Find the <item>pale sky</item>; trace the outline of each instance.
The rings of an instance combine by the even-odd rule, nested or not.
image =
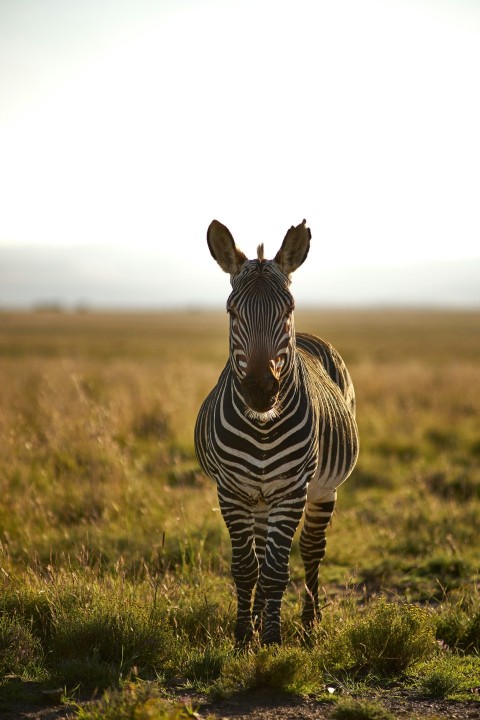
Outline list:
[[[275,254],[288,227],[306,218],[313,234],[311,254],[295,279],[296,294],[309,303],[393,302],[392,291],[398,286],[398,301],[416,301],[480,305],[480,141],[480,2],[473,0],[193,0],[0,0],[0,305],[51,298],[156,304],[224,303],[229,281],[210,257],[204,236],[213,217],[228,225],[241,249],[252,257],[259,242],[265,242],[267,258]]]

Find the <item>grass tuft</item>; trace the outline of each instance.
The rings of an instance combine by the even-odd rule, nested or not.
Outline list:
[[[389,677],[403,674],[413,665],[432,656],[436,649],[434,617],[428,610],[407,604],[390,603],[382,599],[371,603],[362,611],[358,611],[349,617],[338,628],[330,626],[330,632],[322,637],[322,630],[317,640],[317,652],[321,653],[324,666],[328,672],[345,672],[382,677]]]
[[[271,688],[287,695],[305,695],[319,690],[323,683],[321,673],[314,655],[301,647],[267,647],[241,654],[232,654],[226,659],[219,678],[212,689],[215,696],[222,696],[231,694],[235,692],[260,688]]]
[[[411,605],[405,605],[381,601],[376,605],[371,607],[364,617],[360,617],[358,622],[354,622],[348,633],[355,667],[380,676],[388,676],[401,674],[414,664],[432,655],[435,650],[435,640],[433,616],[428,610]]]
[[[204,647],[193,646],[185,665],[185,676],[197,686],[206,687],[218,680],[221,675],[229,656],[232,652],[232,643],[231,642],[211,645]]]
[[[338,701],[331,715],[332,720],[395,720],[394,715],[379,703],[365,700],[346,698]]]
[[[87,584],[79,586],[63,575],[58,585],[54,612],[55,626],[50,649],[57,663],[63,664],[66,660],[75,661],[83,660],[88,664],[117,667],[120,675],[128,672],[132,666],[140,667],[142,672],[149,674],[158,670],[168,676],[171,668],[172,658],[175,665],[182,641],[169,624],[165,604],[159,601],[155,606],[147,585],[131,585],[125,581],[113,582],[109,579],[94,578]]]
[[[158,687],[149,683],[127,683],[121,690],[106,692],[104,696],[100,702],[78,709],[76,717],[80,720],[185,720],[198,717],[193,708],[188,705],[168,702],[160,696]]]
[[[435,666],[425,673],[418,686],[421,693],[431,697],[440,698],[445,698],[460,689],[461,680],[455,672],[452,672],[452,668],[448,665]]]
[[[43,654],[40,641],[32,633],[30,627],[22,620],[2,614],[0,618],[0,675],[16,674],[25,677],[38,677],[41,672]]]
[[[440,609],[437,620],[437,637],[449,647],[468,652],[478,652],[480,648],[480,595],[477,591],[473,593],[468,593],[459,597],[450,596]]]
[[[480,678],[480,656],[463,656],[449,653],[442,656],[438,656],[428,662],[420,664],[415,671],[414,678],[415,685],[421,694],[429,697],[455,699],[474,699],[478,694],[478,689]]]
[[[295,647],[284,647],[274,648],[261,648],[255,658],[255,686],[260,687],[264,686],[272,688],[286,694],[303,695],[318,689],[320,677],[318,668],[311,654],[306,650]]]

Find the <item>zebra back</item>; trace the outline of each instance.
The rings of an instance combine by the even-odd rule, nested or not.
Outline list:
[[[297,349],[303,350],[321,362],[328,375],[339,388],[350,412],[355,416],[356,408],[356,404],[354,388],[352,380],[345,363],[339,353],[329,342],[309,333],[296,333],[296,340]]]

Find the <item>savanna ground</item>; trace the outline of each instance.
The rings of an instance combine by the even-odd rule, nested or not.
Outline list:
[[[361,453],[357,469],[341,490],[323,567],[324,611],[309,648],[302,644],[299,632],[302,574],[297,542],[292,550],[290,583],[283,607],[285,645],[281,649],[253,647],[240,655],[233,648],[234,593],[229,571],[229,544],[212,483],[201,475],[194,455],[192,433],[198,406],[217,378],[227,355],[227,318],[222,314],[0,313],[0,714],[5,718],[159,719],[215,716],[386,720],[393,718],[480,718],[480,652],[479,534],[480,524],[480,313],[310,311],[296,314],[296,328],[318,333],[335,344],[349,365],[357,390]]]

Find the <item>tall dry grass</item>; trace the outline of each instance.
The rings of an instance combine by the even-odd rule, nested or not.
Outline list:
[[[296,329],[316,332],[334,343],[347,361],[357,389],[361,452],[357,470],[339,492],[338,510],[328,536],[327,556],[322,572],[326,610],[307,664],[297,636],[303,577],[297,543],[291,557],[292,580],[284,603],[286,650],[277,660],[267,652],[246,660],[232,656],[233,593],[229,570],[229,541],[219,511],[214,485],[201,475],[193,452],[193,427],[200,403],[213,385],[227,357],[227,324],[224,314],[0,313],[0,632],[5,648],[1,668],[6,673],[94,686],[114,684],[133,673],[163,679],[179,674],[218,693],[267,681],[294,691],[317,691],[332,673],[387,675],[387,657],[375,664],[375,641],[399,627],[418,629],[398,635],[398,657],[405,657],[405,671],[435,686],[429,658],[418,654],[436,635],[447,647],[463,692],[469,675],[458,667],[464,652],[473,664],[480,611],[478,592],[480,504],[480,437],[478,427],[480,403],[480,314],[467,313],[307,311],[297,314]],[[406,602],[424,605],[433,613],[425,626],[403,609]],[[294,670],[296,661],[310,670],[301,678]]]

